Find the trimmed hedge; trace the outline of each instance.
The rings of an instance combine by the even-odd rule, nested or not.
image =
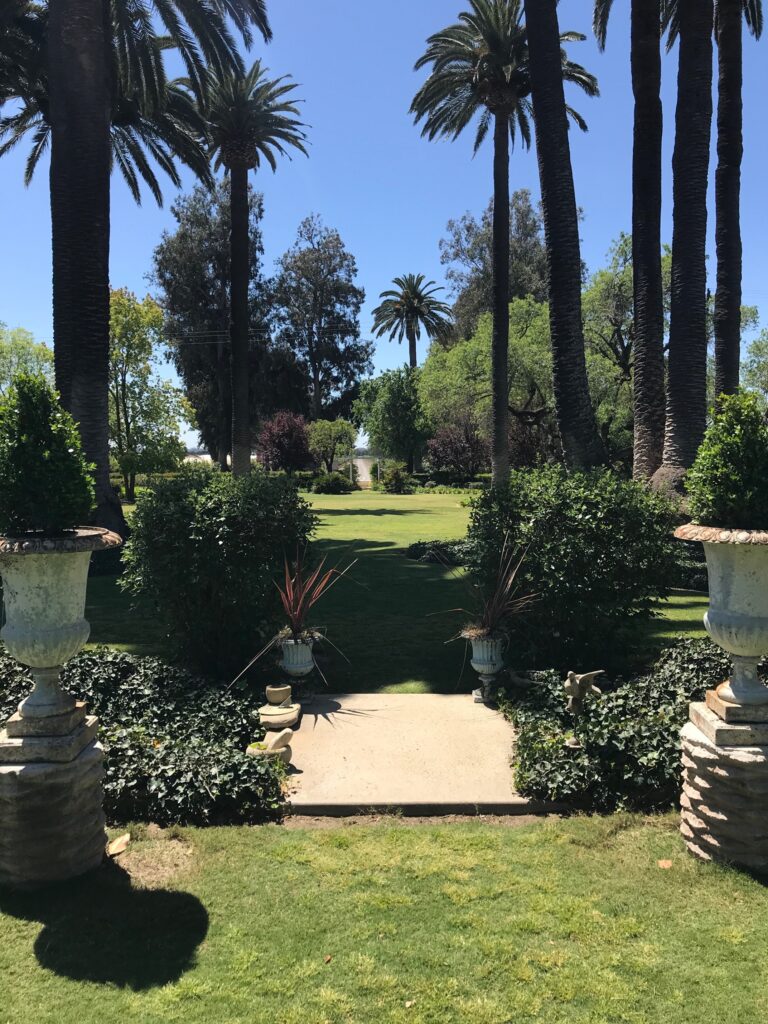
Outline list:
[[[256,468],[248,476],[238,477],[196,467],[183,469],[174,479],[158,481],[154,489],[139,495],[132,523],[132,533],[122,555],[126,568],[121,584],[130,592],[154,605],[182,662],[217,678],[232,679],[275,632],[279,623],[278,597],[274,582],[283,568],[284,558],[305,545],[315,526],[315,517],[288,477],[273,477]]]
[[[219,685],[153,658],[135,657],[104,648],[80,654],[64,667],[62,684],[101,719],[100,737],[105,747],[105,809],[109,822],[151,821],[161,825],[203,825],[253,823],[279,817],[282,805],[280,770],[269,760],[246,756],[245,747],[265,734],[252,714],[259,702],[253,694],[235,690],[226,694]],[[30,675],[13,659],[0,650],[0,719],[6,719],[32,687]]]
[[[503,693],[499,705],[518,730],[514,759],[515,785],[522,795],[568,803],[577,808],[598,811],[625,809],[647,811],[668,807],[676,801],[680,788],[680,730],[687,720],[689,702],[703,699],[705,691],[725,679],[730,671],[730,658],[709,640],[679,640],[666,649],[647,675],[613,684],[596,681],[604,691],[602,696],[587,697],[583,713],[575,720],[567,711],[562,674],[554,671],[531,673],[535,685],[528,691]],[[567,748],[564,741],[575,734],[583,749]]]
[[[667,500],[610,472],[568,473],[560,466],[512,472],[508,487],[485,490],[472,501],[469,532],[470,566],[480,579],[490,583],[497,577],[499,554],[507,538],[516,549],[527,552],[518,577],[521,592],[539,596],[512,625],[512,647],[518,667],[552,665],[558,668],[625,670],[631,663],[639,627],[653,617],[655,601],[668,595],[676,573],[676,551],[673,537],[674,509]]]
[[[312,489],[314,493],[319,494],[335,495],[348,494],[355,490],[360,489],[345,475],[338,472],[320,474],[315,480]]]

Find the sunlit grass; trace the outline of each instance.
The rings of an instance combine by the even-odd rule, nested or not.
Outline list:
[[[115,1020],[128,1024],[178,1021],[187,1024],[390,1024],[502,1024],[534,1021],[549,1024],[669,1024],[733,1024],[764,1020],[768,1011],[768,891],[747,876],[699,864],[684,853],[673,820],[617,817],[544,822],[514,829],[486,824],[410,826],[398,823],[319,830],[243,829],[182,830],[190,857],[165,856],[168,840],[141,840],[123,862],[166,892],[131,892],[110,872],[33,896],[0,897],[1,1024],[91,1024]]]

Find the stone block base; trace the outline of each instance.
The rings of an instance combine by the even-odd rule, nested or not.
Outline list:
[[[683,789],[681,799],[681,832],[689,851],[701,859],[730,863],[759,872],[768,872],[768,745],[722,747],[712,742],[692,720],[682,729]]]
[[[98,866],[102,861],[106,846],[105,821],[103,811],[103,747],[93,739],[73,760],[65,763],[0,763],[0,885],[27,888],[80,875]]]

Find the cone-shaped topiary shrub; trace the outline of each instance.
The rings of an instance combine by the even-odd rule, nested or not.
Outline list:
[[[693,521],[700,524],[735,529],[768,530],[768,423],[756,395],[747,393],[720,396],[720,408],[706,433],[693,466],[687,476],[689,510]]]
[[[10,535],[38,532],[55,535],[80,525],[87,520],[94,503],[94,489],[89,466],[85,460],[77,427],[70,414],[60,406],[56,392],[43,377],[23,374],[17,376],[0,406],[0,533]]]

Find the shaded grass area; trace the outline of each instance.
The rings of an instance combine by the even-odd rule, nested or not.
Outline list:
[[[465,535],[469,513],[460,495],[419,495],[397,496],[365,491],[339,496],[308,496],[319,516],[318,547],[331,564],[359,560],[350,573],[316,609],[315,624],[327,628],[329,639],[348,657],[349,663],[328,643],[320,645],[319,662],[333,691],[444,692],[469,691],[474,684],[474,674],[467,664],[462,675],[465,650],[463,642],[444,643],[456,633],[465,616],[441,613],[468,604],[467,591],[458,576],[437,565],[421,565],[402,556],[405,548],[416,540],[457,539]],[[131,607],[130,599],[118,587],[114,577],[93,577],[89,583],[87,615],[92,625],[91,642],[107,644],[130,653],[168,656],[170,647],[152,610]],[[660,616],[648,625],[646,634],[649,661],[666,640],[678,635],[703,636],[702,616],[707,604],[706,595],[680,590],[659,606]]]
[[[111,1019],[130,1024],[183,1021],[187,1024],[399,1024],[499,1024],[546,1020],[547,1024],[668,1024],[735,1024],[766,1019],[768,1011],[768,890],[747,876],[696,862],[684,853],[673,818],[645,819],[616,815],[610,818],[555,820],[512,829],[488,824],[360,825],[312,831],[271,827],[179,831],[176,837],[136,842],[120,863],[135,873],[133,888],[122,868],[105,869],[80,881],[32,895],[0,895],[0,1023],[7,1024],[89,1024]],[[187,845],[190,856],[167,855],[164,847]]]

